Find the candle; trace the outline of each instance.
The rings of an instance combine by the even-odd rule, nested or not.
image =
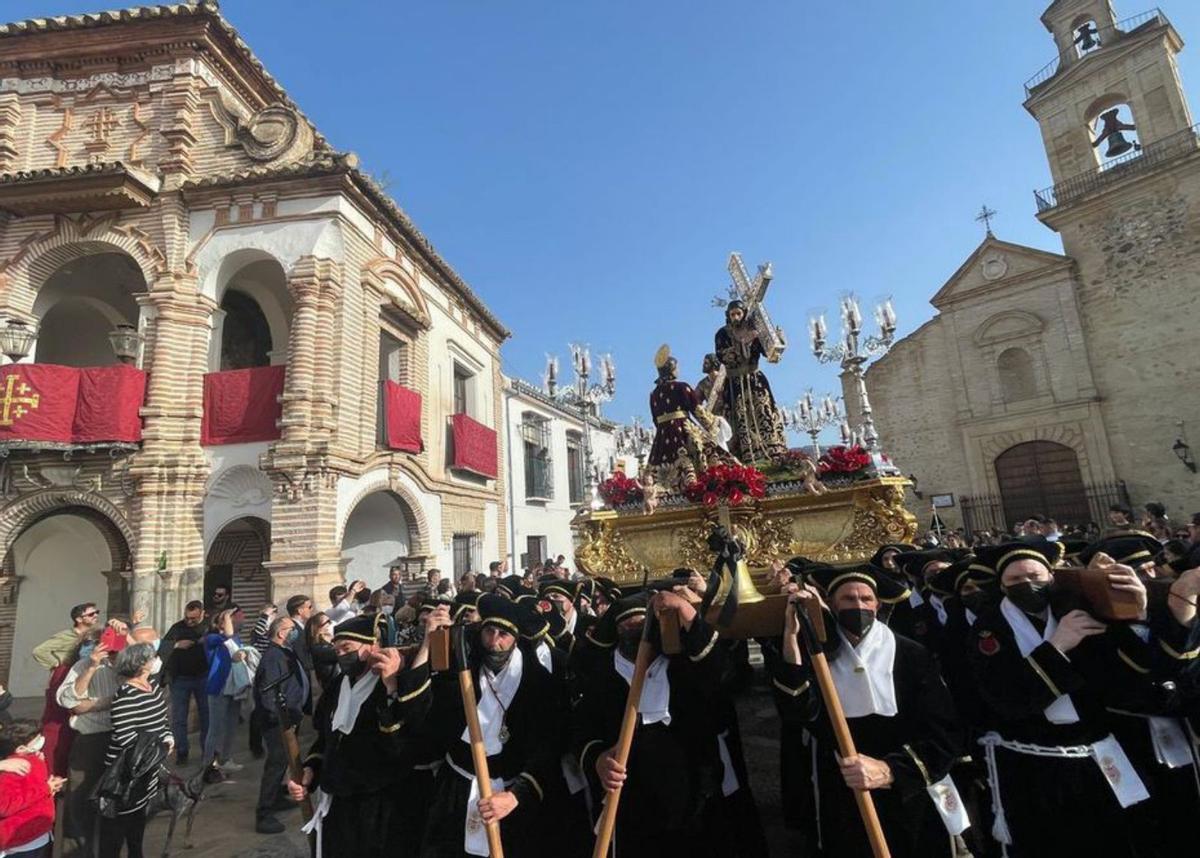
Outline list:
[[[852,296],[847,296],[844,300],[844,315],[849,327],[854,330],[860,329],[862,320],[861,313],[857,303]]]
[[[847,422],[843,420],[840,425],[840,431],[841,439],[843,444],[849,444],[851,440],[851,435],[849,426]]]

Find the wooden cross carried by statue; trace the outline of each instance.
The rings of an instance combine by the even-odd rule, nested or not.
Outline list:
[[[744,302],[748,319],[758,334],[767,360],[772,363],[778,363],[787,346],[786,337],[782,328],[773,324],[765,308],[764,299],[773,276],[770,262],[760,265],[752,282],[739,253],[732,252],[729,258],[728,269],[733,281],[729,291],[730,298]],[[728,302],[719,298],[716,305],[723,306]]]

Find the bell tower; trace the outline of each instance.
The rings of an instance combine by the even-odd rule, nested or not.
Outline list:
[[[1127,165],[1140,158],[1161,159],[1165,150],[1182,143],[1193,123],[1178,74],[1176,56],[1183,46],[1182,39],[1164,14],[1155,9],[1118,21],[1109,0],[1055,0],[1040,18],[1054,38],[1058,56],[1026,82],[1025,107],[1039,122],[1055,187],[1039,195],[1039,212],[1065,204],[1096,187],[1096,175]]]

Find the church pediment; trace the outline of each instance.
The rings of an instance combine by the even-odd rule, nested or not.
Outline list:
[[[931,299],[933,306],[940,308],[945,305],[986,293],[994,289],[1025,282],[1040,276],[1053,274],[1071,265],[1072,261],[1069,257],[999,240],[990,234]]]

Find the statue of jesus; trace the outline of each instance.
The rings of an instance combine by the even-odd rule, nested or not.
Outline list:
[[[724,415],[734,431],[729,451],[744,463],[775,461],[787,451],[783,421],[764,373],[758,369],[758,364],[765,351],[755,326],[748,321],[745,303],[739,299],[728,302],[725,311],[726,324],[715,334],[715,353],[728,372],[724,390]]]

